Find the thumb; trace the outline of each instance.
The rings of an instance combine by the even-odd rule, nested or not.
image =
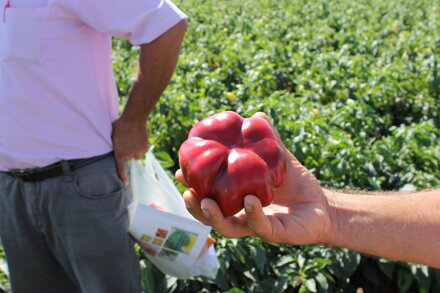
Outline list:
[[[256,196],[252,195],[247,195],[244,199],[244,204],[246,215],[248,227],[259,237],[267,241],[271,238],[272,232],[272,228],[271,223],[268,217],[264,214],[261,202]]]

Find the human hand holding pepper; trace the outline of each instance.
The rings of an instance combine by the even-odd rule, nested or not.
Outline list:
[[[285,147],[278,134],[277,139],[288,159],[286,176],[282,184],[275,190],[273,203],[263,208],[259,199],[251,194],[245,197],[245,209],[234,216],[224,217],[218,205],[213,199],[207,198],[200,201],[192,188],[184,193],[185,202],[190,213],[196,218],[202,222],[213,227],[218,232],[227,237],[257,236],[269,242],[296,244],[308,244],[325,242],[332,230],[331,219],[326,196],[314,176],[304,167],[298,161]],[[187,186],[182,173],[179,169],[176,174],[177,179]],[[269,121],[268,117],[262,113],[254,114]]]
[[[259,199],[251,195],[246,196],[244,200],[245,208],[233,217],[225,217],[216,202],[209,197],[199,201],[192,188],[184,193],[185,202],[190,213],[201,222],[211,226],[222,235],[231,238],[247,236],[257,236],[269,242],[292,244],[292,245],[323,244],[346,248],[366,254],[436,267],[440,267],[440,254],[438,249],[439,237],[437,232],[440,226],[440,216],[437,208],[440,203],[440,189],[424,190],[417,192],[374,192],[374,196],[366,192],[353,191],[352,192],[322,189],[315,177],[285,148],[278,135],[278,140],[288,158],[287,173],[282,184],[275,190],[273,203],[263,208]],[[184,185],[186,183],[180,170],[175,175]],[[256,113],[261,117],[268,119],[263,113]]]

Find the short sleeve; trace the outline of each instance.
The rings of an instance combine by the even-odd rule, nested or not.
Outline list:
[[[74,5],[78,18],[91,27],[103,33],[106,33],[123,38],[129,39],[132,44],[137,45],[151,42],[165,32],[182,20],[187,16],[169,0],[77,0]]]

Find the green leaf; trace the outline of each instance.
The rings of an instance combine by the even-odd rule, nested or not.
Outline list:
[[[412,274],[405,270],[401,269],[400,269],[397,274],[397,282],[399,290],[399,292],[404,293],[410,292],[409,291],[414,281],[414,278]]]
[[[260,273],[263,274],[265,269],[266,263],[267,258],[266,253],[264,250],[257,246],[256,248],[256,252],[255,259],[254,261]]]
[[[317,292],[316,283],[315,279],[307,279],[304,283],[304,284],[310,292]]]
[[[251,272],[247,271],[246,271],[242,273],[244,274],[242,275],[246,276],[246,277],[254,282],[257,282],[257,280],[253,275]]]
[[[413,192],[417,190],[417,187],[412,184],[408,184],[410,183],[406,184],[399,189],[400,192]]]
[[[171,167],[175,164],[173,160],[169,154],[165,152],[155,152],[154,154],[157,159],[164,169],[167,169]]]
[[[366,278],[367,279],[375,285],[379,285],[380,283],[378,272],[377,272],[375,267],[370,264],[366,264],[364,268],[364,275]]]
[[[277,279],[273,285],[271,291],[269,292],[274,293],[279,293],[283,292],[286,287],[288,283],[288,277],[284,276]]]
[[[393,279],[394,277],[393,275],[396,264],[394,261],[390,261],[381,259],[377,262],[380,269],[389,279]]]
[[[285,256],[281,256],[278,260],[276,266],[278,267],[286,265],[295,261],[293,257],[289,255],[283,255]]]
[[[306,260],[302,254],[300,253],[297,258],[297,262],[299,266],[299,268],[303,268],[304,264]]]
[[[328,279],[321,273],[318,273],[315,277],[315,278],[319,285],[322,289],[327,290],[329,287]]]
[[[225,293],[244,293],[246,292],[238,288],[233,288],[228,291],[223,292]]]
[[[156,292],[155,289],[155,282],[154,277],[152,271],[152,264],[144,259],[140,261],[141,273],[141,280],[144,287],[146,293],[151,293]]]

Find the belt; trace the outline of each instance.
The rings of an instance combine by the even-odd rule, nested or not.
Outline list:
[[[25,182],[35,182],[40,181],[51,178],[67,175],[72,171],[79,168],[92,163],[113,155],[113,151],[102,155],[84,159],[63,160],[47,166],[39,168],[28,169],[18,170],[13,170],[5,172],[8,175],[12,177],[17,178]]]

